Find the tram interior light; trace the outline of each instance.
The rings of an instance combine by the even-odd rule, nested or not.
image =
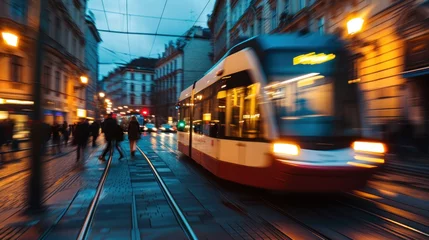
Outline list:
[[[295,156],[299,154],[299,146],[294,144],[286,143],[275,143],[273,147],[273,151],[274,153],[291,155],[295,155]]]
[[[379,153],[381,154],[386,152],[386,149],[384,144],[383,143],[373,142],[369,142],[357,141],[353,143],[353,149],[356,151],[374,153]]]

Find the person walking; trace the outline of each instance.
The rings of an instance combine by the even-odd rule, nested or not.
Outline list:
[[[92,146],[95,147],[96,147],[96,141],[99,135],[100,127],[100,126],[97,121],[95,121],[91,124],[90,131],[91,129],[92,141]]]
[[[61,126],[61,131],[63,138],[65,147],[66,146],[67,146],[69,139],[70,133],[69,126],[67,122],[68,121],[64,121],[62,127]]]
[[[115,135],[115,146],[119,153],[120,153],[120,157],[119,160],[121,160],[124,156],[123,151],[120,145],[120,144],[124,139],[124,131],[122,127],[118,125],[117,124]]]
[[[128,125],[128,136],[130,147],[131,156],[135,156],[135,155],[137,140],[140,139],[140,126],[135,116],[132,116],[130,121]]]
[[[74,137],[76,141],[77,149],[77,157],[76,161],[80,161],[81,152],[84,158],[85,156],[85,150],[88,143],[88,140],[90,132],[89,125],[88,121],[83,118],[81,118],[79,124],[77,124],[74,133],[75,131],[75,135]]]
[[[52,127],[52,131],[51,129],[52,135],[53,145],[52,152],[55,154],[61,153],[60,142],[61,144],[60,131],[61,131],[60,126],[56,121]]]
[[[106,148],[104,150],[101,156],[99,156],[99,160],[103,161],[107,161],[105,159],[106,154],[109,152],[112,147],[112,144],[117,138],[118,129],[119,125],[118,126],[116,119],[112,118],[112,114],[108,114],[108,115],[104,122],[103,123],[103,130],[105,137],[105,139],[107,142]],[[120,159],[124,158],[122,153],[119,148],[118,150],[119,145],[116,141],[116,147],[121,155]]]

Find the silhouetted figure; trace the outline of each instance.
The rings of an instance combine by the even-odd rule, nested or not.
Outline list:
[[[129,138],[131,156],[135,156],[135,152],[136,148],[137,140],[140,139],[140,126],[135,116],[132,116],[128,126],[128,140]]]
[[[64,121],[64,122],[61,128],[61,132],[63,137],[63,140],[66,147],[67,145],[69,140],[70,132],[69,126],[67,122],[68,121]]]
[[[53,147],[52,149],[54,154],[56,154],[61,153],[60,144],[61,140],[60,135],[60,130],[61,132],[60,126],[56,121],[52,127],[52,131],[51,129],[52,135]]]
[[[94,121],[91,125],[90,129],[92,137],[92,146],[95,147],[96,145],[96,141],[99,135],[100,127],[100,126],[97,121]]]
[[[110,150],[112,146],[112,142],[117,140],[119,126],[117,123],[116,119],[112,119],[112,114],[108,114],[108,116],[105,120],[103,124],[103,130],[107,144],[105,149],[102,154],[99,158],[100,160],[105,161],[105,157],[106,155]],[[116,142],[116,147],[119,152],[121,156],[120,159],[123,158],[123,154],[119,147],[119,146]]]
[[[85,150],[88,143],[88,140],[90,132],[89,125],[88,121],[83,118],[82,118],[80,122],[77,125],[75,129],[75,135],[74,137],[76,141],[77,147],[77,157],[76,161],[79,161],[80,159],[81,153],[82,151],[82,155],[85,156]]]

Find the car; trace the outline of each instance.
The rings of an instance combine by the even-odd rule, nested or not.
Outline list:
[[[176,132],[176,129],[172,126],[169,124],[162,124],[160,128],[161,131],[164,132]]]
[[[158,129],[156,128],[154,124],[150,123],[148,123],[144,125],[143,130],[145,132],[157,132]]]

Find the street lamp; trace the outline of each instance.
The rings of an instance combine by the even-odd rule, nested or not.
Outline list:
[[[103,92],[99,92],[99,96],[100,98],[104,98],[105,97],[105,93]]]
[[[83,85],[89,84],[88,83],[88,78],[85,76],[80,76],[80,80]]]
[[[110,102],[110,99],[105,99],[105,102],[108,103]]]
[[[357,18],[353,18],[347,22],[347,26],[348,34],[351,35],[355,34],[361,31],[363,26],[364,21],[365,20],[359,17],[355,17]]]
[[[10,46],[17,47],[18,45],[18,36],[12,33],[8,32],[2,32],[2,36],[5,43]]]

